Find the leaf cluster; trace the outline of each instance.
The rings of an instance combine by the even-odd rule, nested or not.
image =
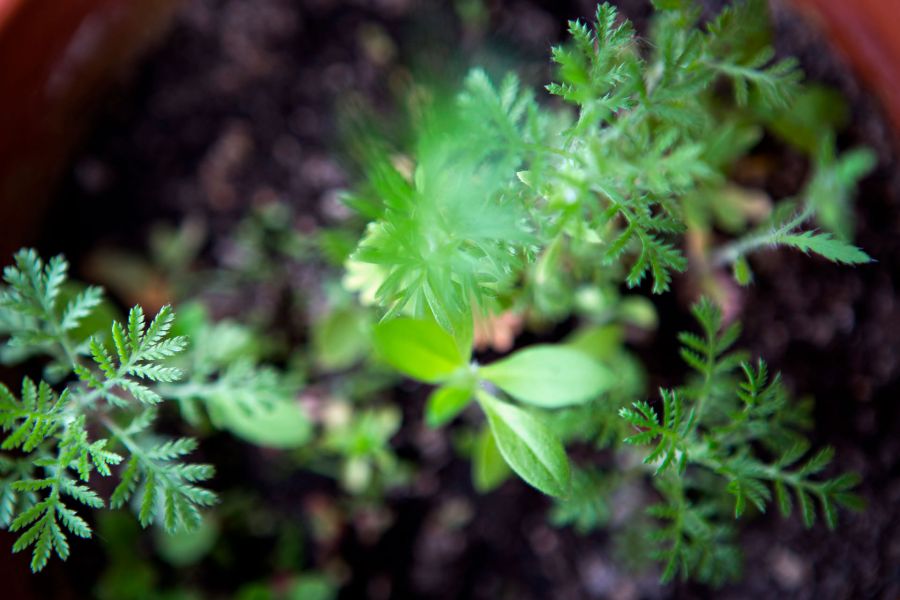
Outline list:
[[[113,348],[111,353],[99,331],[84,340],[74,336],[102,301],[102,290],[90,286],[64,304],[60,301],[67,282],[68,263],[59,255],[45,264],[34,250],[23,250],[15,255],[15,264],[4,270],[5,287],[0,294],[0,312],[5,323],[16,324],[6,332],[5,346],[26,350],[18,356],[47,355],[51,361],[45,371],[58,385],[25,377],[18,395],[0,383],[0,428],[4,433],[0,457],[3,477],[0,481],[3,526],[19,534],[12,551],[32,550],[32,571],[42,570],[53,553],[65,560],[71,552],[67,536],[91,538],[92,528],[72,505],[100,509],[108,504],[97,492],[98,477],[116,477],[121,481],[109,499],[110,507],[120,507],[133,498],[140,521],[145,526],[159,521],[172,531],[196,528],[200,519],[199,509],[215,503],[216,494],[200,486],[213,475],[212,466],[187,462],[184,457],[196,447],[194,439],[163,440],[149,430],[156,416],[155,406],[163,401],[157,386],[178,381],[183,372],[167,362],[186,347],[186,338],[171,335],[174,312],[166,306],[147,324],[142,308],[133,307],[125,325],[114,320],[108,332]],[[118,422],[133,415],[130,426],[121,427]],[[77,378],[61,379],[72,372]]]
[[[424,412],[429,426],[446,425],[475,402],[488,422],[469,443],[476,488],[488,491],[506,478],[509,469],[535,487],[555,497],[558,521],[589,528],[605,520],[591,497],[613,487],[613,478],[569,464],[563,443],[611,444],[616,453],[641,457],[637,475],[649,474],[662,500],[648,512],[658,526],[649,538],[667,581],[679,573],[719,584],[740,572],[733,519],[776,503],[785,515],[796,505],[809,526],[819,513],[833,527],[838,506],[856,506],[853,475],[825,476],[830,450],[811,454],[804,432],[810,423],[807,403],[793,402],[779,377],[735,348],[741,326],[725,323],[716,304],[704,299],[692,308],[700,330],[681,334],[681,355],[691,372],[682,387],[660,390],[659,401],[633,401],[640,391],[615,380],[624,352],[594,356],[574,344],[529,346],[484,366],[471,361],[474,325],[510,313],[537,327],[576,316],[601,327],[630,321],[621,287],[664,293],[689,265],[684,248],[690,245],[700,284],[722,293],[715,272],[729,265],[742,285],[753,279],[748,256],[767,247],[788,247],[841,264],[859,265],[872,259],[851,243],[850,199],[858,182],[875,164],[868,150],[836,151],[833,130],[840,118],[813,118],[809,113],[833,115],[833,97],[805,84],[796,59],[778,57],[771,44],[765,1],[737,1],[707,21],[692,0],[654,0],[657,11],[644,38],[609,4],[600,4],[591,22],[570,21],[568,42],[552,49],[556,80],[545,89],[562,102],[539,103],[511,74],[495,85],[483,70],[473,70],[455,102],[436,101],[424,107],[415,146],[393,154],[380,144],[366,156],[367,181],[351,202],[371,223],[347,265],[346,287],[385,315],[374,331],[375,350],[391,366],[414,379],[436,385]],[[775,199],[727,181],[735,162],[752,151],[766,128],[810,157],[813,173],[796,199]]]
[[[803,97],[802,75],[794,59],[776,59],[769,38],[764,1],[748,0],[735,3],[704,24],[694,2],[660,2],[646,41],[607,3],[599,5],[592,23],[569,22],[569,42],[552,48],[557,80],[545,88],[573,109],[541,104],[510,74],[496,87],[482,69],[471,71],[456,102],[436,101],[424,108],[415,145],[405,154],[392,153],[382,144],[373,142],[365,160],[366,185],[351,197],[351,204],[372,220],[347,268],[358,276],[350,287],[383,308],[386,319],[402,315],[433,319],[453,334],[469,331],[472,319],[528,302],[527,292],[538,300],[531,310],[562,319],[576,302],[567,291],[583,282],[615,288],[620,284],[638,288],[647,280],[653,293],[668,291],[673,277],[689,266],[681,247],[685,231],[699,223],[686,210],[717,212],[731,167],[761,136],[760,123],[777,123],[779,132],[807,126],[791,107],[795,98]],[[751,276],[746,254],[778,244],[851,265],[869,261],[867,254],[847,243],[847,203],[857,179],[872,167],[867,151],[854,151],[838,159],[833,151],[833,135],[817,135],[816,168],[799,210],[780,209],[755,231],[742,224],[746,234],[721,247],[707,249],[715,266],[736,264],[744,282]],[[818,232],[801,228],[813,217],[830,231]],[[719,81],[729,81],[734,93],[723,95]]]
[[[721,311],[705,299],[693,308],[703,334],[682,333],[683,359],[699,374],[696,382],[677,390],[661,390],[662,414],[644,401],[622,410],[620,414],[636,431],[624,442],[646,447],[643,462],[650,467],[664,502],[650,508],[648,514],[664,523],[651,537],[658,556],[665,562],[664,581],[680,573],[718,584],[739,574],[739,553],[734,545],[734,531],[728,520],[742,517],[751,507],[762,513],[774,502],[785,517],[798,505],[804,525],[811,527],[820,513],[830,529],[836,527],[838,507],[858,509],[862,502],[852,491],[859,481],[854,473],[822,477],[835,452],[829,447],[812,454],[803,430],[809,426],[809,405],[792,403],[779,376],[770,377],[765,361],[759,360],[754,367],[740,353],[728,352],[740,331],[735,324],[723,328]],[[722,498],[732,496],[732,515],[723,510]]]
[[[591,23],[569,22],[569,42],[552,49],[556,80],[544,89],[559,100],[544,103],[512,73],[494,82],[484,70],[472,70],[455,99],[427,101],[418,117],[414,147],[396,150],[377,140],[361,141],[366,182],[346,202],[369,222],[352,253],[346,231],[331,231],[312,244],[277,224],[286,220],[275,214],[242,234],[255,249],[250,264],[266,277],[273,272],[264,251],[268,244],[294,259],[308,258],[316,246],[330,261],[346,258],[345,288],[380,310],[384,320],[372,328],[367,308],[344,306],[313,327],[316,367],[330,372],[361,364],[372,344],[377,358],[358,378],[378,379],[378,361],[433,388],[424,409],[430,427],[465,422],[476,490],[489,491],[513,474],[554,499],[553,520],[585,531],[609,523],[613,490],[643,478],[652,481],[660,500],[646,511],[654,526],[647,539],[667,581],[680,574],[719,584],[740,572],[733,520],[775,504],[786,517],[796,508],[808,527],[820,516],[834,528],[839,507],[858,507],[855,475],[828,472],[833,450],[812,451],[804,432],[810,424],[808,404],[793,402],[781,379],[734,348],[741,332],[707,299],[692,308],[700,331],[680,334],[681,356],[692,372],[681,387],[660,390],[658,401],[641,400],[643,375],[618,332],[626,325],[652,329],[656,313],[622,288],[664,293],[688,266],[687,243],[699,246],[691,255],[705,280],[728,264],[742,284],[753,278],[747,257],[764,247],[783,246],[851,266],[872,260],[851,242],[850,198],[875,161],[866,149],[837,153],[829,123],[822,133],[796,113],[796,98],[810,98],[795,60],[778,58],[770,45],[763,0],[739,1],[705,23],[691,0],[654,0],[658,11],[645,38],[609,4],[600,4]],[[217,497],[207,486],[214,468],[187,459],[198,445],[192,437],[160,437],[152,427],[167,401],[176,402],[188,424],[224,429],[261,446],[295,449],[310,468],[332,473],[336,456],[343,487],[361,495],[380,471],[388,479],[402,470],[389,441],[399,427],[399,410],[372,406],[323,422],[324,434],[312,444],[312,424],[299,406],[300,368],[267,368],[260,338],[236,322],[211,323],[204,313],[178,321],[169,306],[150,318],[138,305],[123,320],[92,327],[103,301],[101,289],[70,286],[62,256],[44,263],[34,250],[22,250],[5,272],[0,297],[0,360],[48,359],[40,380],[25,378],[16,393],[0,383],[0,525],[18,534],[13,551],[32,550],[32,570],[41,570],[52,555],[69,556],[69,536],[91,537],[91,524],[74,508],[133,507],[142,526],[158,525],[171,532],[194,530]],[[813,174],[797,200],[782,200],[761,219],[743,202],[753,193],[726,181],[734,162],[751,150],[766,126],[811,156]],[[504,313],[536,326],[580,316],[587,326],[566,343],[530,345],[482,365],[472,358],[476,327]],[[623,472],[570,462],[566,444],[606,447]],[[108,500],[98,492],[105,477],[119,480]],[[714,247],[716,226],[729,238]]]
[[[433,321],[400,318],[384,322],[375,328],[374,337],[376,351],[393,367],[414,379],[439,385],[429,397],[425,410],[427,423],[433,427],[445,424],[461,413],[474,399],[486,417],[494,447],[512,470],[528,483],[551,496],[566,496],[570,486],[570,466],[561,441],[541,419],[539,410],[551,410],[580,405],[596,399],[613,385],[613,374],[589,356],[571,347],[552,345],[530,346],[485,366],[469,363],[469,354],[461,352],[453,337]],[[501,391],[524,406],[499,398]],[[492,487],[486,482],[478,487]]]

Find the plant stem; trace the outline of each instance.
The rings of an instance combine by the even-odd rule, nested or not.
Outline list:
[[[711,263],[715,267],[721,267],[732,263],[748,253],[761,247],[777,243],[783,237],[791,232],[811,217],[814,211],[811,205],[807,203],[803,210],[790,220],[775,228],[750,235],[723,246],[714,252]]]

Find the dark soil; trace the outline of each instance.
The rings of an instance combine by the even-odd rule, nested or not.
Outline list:
[[[884,120],[870,98],[817,36],[782,8],[775,10],[779,50],[799,56],[809,77],[840,88],[853,104],[853,125],[841,137],[841,146],[872,145],[880,155],[879,169],[863,183],[858,202],[858,241],[879,263],[850,270],[789,253],[765,254],[755,259],[756,281],[744,298],[745,344],[783,372],[793,391],[817,398],[815,442],[837,446],[837,467],[859,471],[870,507],[860,515],[844,515],[838,531],[805,530],[799,520],[769,515],[745,523],[742,536],[746,557],[745,580],[717,592],[695,585],[658,586],[656,572],[634,577],[614,561],[604,534],[585,537],[547,526],[544,499],[518,483],[509,483],[489,496],[479,497],[470,488],[466,466],[441,453],[417,452],[429,485],[388,497],[394,523],[373,543],[352,526],[343,537],[339,549],[350,570],[344,598],[511,598],[900,598],[900,300],[900,173]],[[467,60],[523,66],[526,77],[544,80],[547,47],[562,37],[565,18],[590,15],[594,2],[491,2],[485,33],[461,25],[450,4],[407,1],[339,2],[327,0],[188,0],[167,37],[105,104],[92,134],[74,161],[40,245],[43,252],[64,251],[77,262],[101,243],[140,250],[152,222],[197,217],[209,224],[210,240],[203,257],[212,264],[227,263],[228,234],[248,207],[280,199],[298,209],[300,228],[336,218],[335,192],[350,183],[352,166],[342,161],[336,109],[357,97],[386,111],[412,63],[422,72],[459,73]],[[47,597],[86,596],[105,559],[99,544],[79,543],[74,558],[39,581],[32,593]],[[249,448],[213,439],[211,451],[227,484],[252,481],[260,460]],[[312,478],[293,481],[278,492],[279,502],[299,508],[311,495],[332,493],[328,483]],[[684,307],[667,298],[658,343],[666,345],[684,321]],[[195,582],[225,593],[241,582],[242,573],[197,572]],[[264,576],[266,549],[249,539],[245,548],[246,577]],[[415,447],[424,433],[409,419],[397,445]],[[625,13],[641,23],[649,11],[649,1],[622,2]],[[777,169],[763,185],[783,187],[785,174]],[[661,365],[662,372],[678,376],[680,364]],[[71,223],[78,221],[80,234],[73,239]],[[462,518],[461,528],[444,524]]]

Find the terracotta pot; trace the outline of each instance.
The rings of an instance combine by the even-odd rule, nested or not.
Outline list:
[[[6,256],[21,244],[31,241],[55,179],[64,165],[73,144],[88,122],[89,107],[98,94],[162,29],[178,0],[64,0],[58,1],[0,0],[0,147],[0,256]]]
[[[845,55],[861,79],[878,97],[896,132],[900,137],[900,0],[790,0],[793,4],[807,16],[813,25],[821,27],[837,49]]]

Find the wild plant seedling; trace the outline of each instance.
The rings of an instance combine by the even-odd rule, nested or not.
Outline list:
[[[46,380],[23,379],[20,395],[0,384],[0,426],[7,432],[1,448],[5,451],[21,451],[24,457],[3,454],[2,524],[20,535],[12,550],[33,549],[32,570],[41,570],[53,552],[65,560],[70,551],[66,536],[91,537],[91,528],[72,506],[80,504],[97,510],[107,504],[91,487],[92,477],[111,477],[113,466],[124,463],[108,504],[114,508],[132,502],[144,527],[158,521],[171,531],[194,528],[200,519],[198,509],[215,503],[216,494],[199,486],[213,474],[211,465],[186,463],[183,458],[197,446],[191,438],[163,440],[151,435],[150,428],[162,398],[153,387],[181,379],[182,371],[163,362],[185,349],[186,339],[169,334],[174,314],[167,306],[148,324],[140,307],[132,308],[126,325],[114,321],[111,328],[112,352],[97,336],[84,340],[74,337],[82,323],[101,302],[101,290],[89,287],[65,304],[61,301],[68,265],[60,256],[44,264],[34,251],[20,251],[14,264],[3,272],[8,287],[0,297],[0,313],[8,347],[27,354],[44,353],[52,357],[44,376],[55,382],[74,372],[78,379],[54,389]]]
[[[699,9],[689,0],[659,0],[647,43],[642,43],[610,4],[599,5],[593,25],[570,22],[571,44],[552,49],[559,80],[546,88],[575,111],[538,104],[511,74],[496,88],[483,70],[471,71],[456,104],[422,116],[412,175],[404,175],[376,143],[368,156],[368,183],[348,201],[372,220],[348,266],[348,285],[387,311],[373,338],[382,356],[403,374],[438,386],[427,401],[426,420],[432,427],[446,423],[474,400],[484,415],[491,435],[479,434],[473,452],[475,486],[488,488],[505,478],[496,455],[526,482],[557,499],[556,522],[600,527],[609,511],[594,512],[590,506],[607,502],[612,489],[632,477],[568,464],[564,441],[591,441],[626,454],[635,448],[662,501],[648,510],[655,523],[647,535],[667,582],[678,573],[716,583],[738,576],[740,562],[730,521],[774,501],[785,516],[797,505],[808,527],[819,509],[829,527],[835,527],[838,506],[858,507],[855,476],[820,477],[833,453],[828,449],[811,454],[802,430],[810,425],[808,413],[790,400],[777,375],[770,378],[766,364],[729,351],[739,336],[739,325],[724,326],[720,310],[706,299],[693,308],[703,334],[683,333],[682,357],[696,373],[682,388],[659,390],[659,402],[630,401],[613,365],[623,354],[577,343],[527,347],[486,366],[471,361],[472,322],[511,310],[537,325],[558,322],[574,314],[591,324],[615,326],[626,318],[620,286],[667,292],[674,275],[690,268],[681,248],[687,235],[705,241],[695,267],[709,294],[723,294],[710,270],[731,266],[741,286],[751,281],[749,254],[780,245],[850,266],[871,261],[867,254],[849,243],[842,223],[855,182],[874,166],[870,152],[859,149],[836,158],[831,131],[811,133],[813,177],[795,199],[783,199],[762,218],[749,215],[746,192],[728,183],[729,169],[757,143],[766,124],[792,132],[804,124],[790,104],[805,92],[796,60],[777,60],[769,44],[763,2],[740,2],[702,26]],[[713,247],[712,228],[721,224],[733,237]],[[720,497],[733,496],[730,516]],[[718,82],[730,82],[730,94]]]
[[[370,221],[348,263],[344,285],[385,315],[370,337],[382,360],[403,374],[436,387],[426,402],[426,422],[438,428],[458,418],[476,427],[470,446],[475,487],[487,492],[511,472],[555,499],[552,521],[584,531],[607,524],[613,490],[636,480],[652,482],[660,501],[630,522],[664,565],[663,580],[679,574],[717,583],[736,576],[740,565],[733,520],[774,503],[785,516],[796,506],[808,526],[820,515],[833,528],[838,506],[858,507],[854,475],[824,476],[832,451],[811,452],[803,431],[810,426],[809,405],[792,401],[777,375],[733,348],[740,332],[709,299],[693,307],[701,333],[683,333],[681,356],[693,372],[683,385],[645,401],[641,366],[622,341],[623,325],[646,327],[656,318],[650,303],[625,289],[664,293],[678,273],[691,271],[707,295],[724,295],[713,270],[731,266],[739,283],[750,283],[752,253],[779,245],[847,264],[867,263],[870,257],[849,242],[849,201],[856,183],[874,164],[868,150],[835,153],[833,132],[795,111],[792,99],[812,97],[794,60],[776,60],[769,44],[763,3],[755,0],[735,5],[704,25],[690,0],[656,0],[657,14],[644,44],[609,4],[600,5],[593,25],[571,22],[571,43],[552,49],[559,80],[546,88],[562,105],[538,101],[511,75],[496,87],[484,71],[472,70],[456,103],[423,113],[411,173],[381,144],[365,144],[368,182],[347,201]],[[144,526],[158,522],[171,531],[193,528],[217,496],[202,486],[212,477],[212,466],[185,462],[196,443],[190,438],[164,439],[151,429],[162,400],[175,401],[190,424],[207,414],[213,424],[260,445],[352,454],[360,439],[383,456],[394,421],[370,430],[334,432],[316,446],[309,423],[293,401],[300,384],[295,376],[264,366],[235,326],[207,323],[185,329],[192,341],[172,333],[174,314],[166,307],[149,322],[136,306],[125,321],[97,326],[102,292],[90,287],[72,296],[66,286],[66,262],[58,257],[46,264],[32,251],[21,251],[5,272],[0,304],[1,359],[9,363],[40,355],[48,359],[42,381],[25,378],[18,393],[0,385],[0,425],[5,433],[0,461],[0,524],[20,534],[13,550],[32,549],[32,570],[42,570],[51,554],[69,556],[68,534],[89,538],[92,529],[73,507],[132,506]],[[809,154],[813,174],[805,188],[762,212],[751,210],[750,193],[728,182],[738,159],[750,152],[766,129]],[[483,365],[473,358],[474,320],[486,323],[505,311],[538,329],[574,318],[581,325],[563,343],[530,345]],[[613,449],[623,469],[570,463],[564,447],[575,442]],[[352,368],[360,359],[357,349],[326,355],[336,370]],[[97,476],[120,480],[108,501],[97,493]],[[318,326],[315,346],[327,347],[339,327]],[[700,240],[690,261],[682,251],[687,239]]]
[[[205,328],[188,354],[189,373],[174,364],[187,351],[188,339],[171,333],[175,317],[171,307],[166,306],[148,323],[140,306],[131,309],[126,323],[115,322],[96,330],[103,290],[90,286],[68,300],[67,263],[61,256],[44,263],[33,250],[21,250],[4,273],[5,288],[0,293],[0,335],[6,338],[3,357],[7,362],[37,355],[49,356],[42,381],[24,377],[19,394],[0,383],[0,426],[6,434],[0,449],[0,525],[20,534],[12,550],[32,549],[32,570],[41,570],[53,552],[64,559],[70,554],[67,534],[91,538],[92,529],[74,508],[79,504],[91,508],[132,506],[143,526],[158,524],[173,533],[198,527],[202,509],[216,503],[216,494],[202,486],[213,476],[213,466],[184,460],[198,445],[192,437],[166,439],[151,429],[163,400],[179,401],[187,418],[196,417],[199,403],[208,411],[216,424],[263,445],[290,446],[307,441],[310,426],[295,405],[286,406],[294,391],[283,375],[244,360],[227,359],[229,343],[234,344],[234,331],[229,335],[222,328]],[[99,477],[115,477],[118,481],[107,502],[96,492]],[[265,426],[267,438],[258,433]]]

